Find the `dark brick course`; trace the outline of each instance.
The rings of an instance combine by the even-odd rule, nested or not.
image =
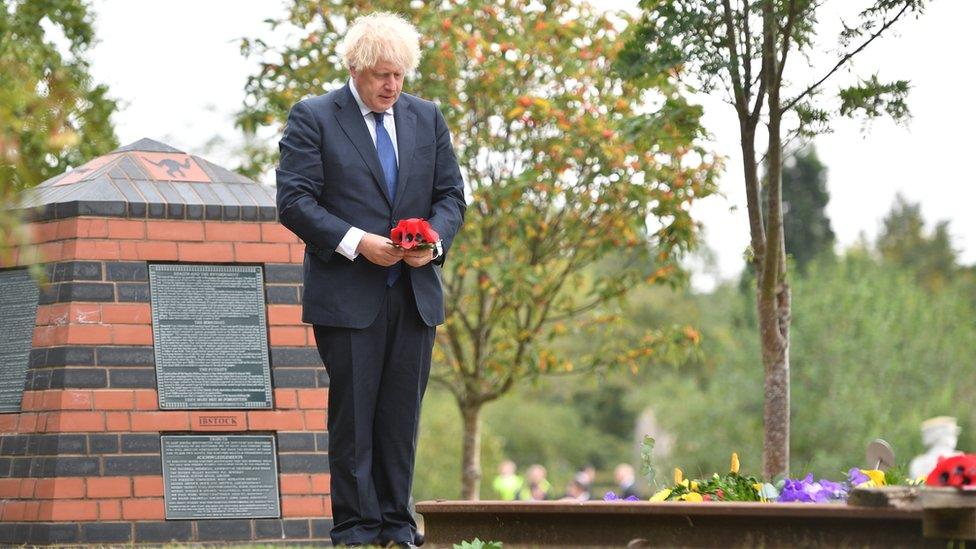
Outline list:
[[[150,299],[149,283],[121,283],[116,284],[117,288],[118,302],[133,302],[148,303]]]
[[[54,282],[77,281],[81,280],[90,281],[98,281],[103,280],[102,263],[95,261],[68,261],[54,264],[48,264],[47,269],[48,278],[50,282]]]
[[[163,522],[139,522],[135,524],[135,542],[140,543],[166,543],[176,541],[190,541],[192,538],[192,527],[193,523],[189,521],[167,521]]]
[[[276,346],[271,348],[271,361],[274,366],[285,367],[322,367],[322,362],[317,350],[315,347],[280,347]]]
[[[115,434],[102,435],[100,434],[89,435],[89,443],[92,454],[114,454],[119,452],[119,435]]]
[[[255,539],[280,539],[283,537],[289,539],[304,539],[309,537],[310,533],[310,526],[308,520],[259,519],[254,521]]]
[[[279,388],[313,388],[317,386],[316,370],[309,368],[282,368],[274,367],[272,371],[273,386]]]
[[[104,476],[158,475],[162,474],[161,458],[158,454],[150,456],[108,456],[104,458]]]
[[[114,285],[110,283],[98,282],[64,282],[59,285],[58,302],[110,302],[115,301],[115,292]]]
[[[121,437],[121,449],[122,453],[148,453],[159,454],[161,449],[160,442],[160,436],[156,434],[123,434]]]
[[[54,389],[81,388],[103,388],[108,386],[108,382],[106,370],[99,368],[52,368],[50,371],[50,377],[49,388]],[[36,376],[38,371],[34,371]]]
[[[141,388],[156,389],[155,371],[151,368],[114,368],[109,370],[109,379],[111,388]]]
[[[330,533],[333,526],[333,521],[330,519],[312,519],[311,521],[312,538],[324,538],[328,539],[330,537]]]
[[[221,541],[250,540],[252,531],[252,521],[247,519],[240,520],[203,520],[197,522],[197,541]]]
[[[35,523],[31,527],[28,543],[43,544],[62,544],[77,543],[79,540],[80,529],[78,524],[74,523]]]
[[[277,435],[278,450],[284,452],[315,452],[315,433],[293,433],[279,432]]]
[[[100,467],[98,457],[57,456],[53,457],[43,457],[25,458],[29,463],[27,474],[11,474],[11,476],[29,476],[33,478],[65,477],[76,476],[98,476]],[[25,473],[21,469],[16,473]],[[15,462],[15,467],[19,465]]]
[[[83,523],[81,526],[81,541],[88,543],[127,543],[132,541],[132,524],[128,522],[102,522],[100,523]]]
[[[97,363],[101,366],[154,366],[154,355],[152,346],[137,347],[133,346],[119,347],[106,347],[98,347],[95,352],[97,359]]]
[[[29,455],[36,456],[66,454],[82,454],[86,453],[87,447],[87,439],[86,435],[74,434],[35,434],[30,436],[28,444],[28,451]]]
[[[106,279],[112,281],[139,282],[144,281],[148,281],[148,270],[146,262],[108,262],[105,264],[106,270]]]
[[[303,282],[303,266],[299,264],[276,264],[270,263],[265,265],[265,283],[288,283],[297,284]]]
[[[62,347],[53,347],[46,350],[43,366],[88,366],[96,364],[94,359],[95,353],[94,348],[90,347],[74,346],[64,346]]]
[[[323,453],[284,453],[279,456],[279,469],[281,473],[329,473],[329,468],[328,455]]]
[[[268,285],[266,288],[266,300],[268,304],[301,304],[299,297],[298,286],[290,285]]]

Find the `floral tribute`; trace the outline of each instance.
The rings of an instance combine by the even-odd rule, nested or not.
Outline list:
[[[817,503],[844,503],[853,488],[880,487],[899,480],[897,473],[891,473],[891,479],[886,478],[886,473],[880,470],[852,468],[848,471],[846,480],[836,482],[825,479],[816,479],[812,473],[800,478],[786,478],[776,483],[763,482],[755,477],[740,474],[738,454],[732,454],[729,472],[721,476],[717,473],[706,479],[685,479],[681,469],[674,469],[674,486],[659,490],[649,500],[653,502],[675,501],[696,502],[725,501],[740,502]],[[970,479],[976,483],[976,458],[971,463]],[[915,481],[907,480],[903,482],[914,485]]]
[[[765,499],[764,494],[769,495],[769,490],[776,490],[772,485],[766,484],[751,476],[744,476],[739,473],[739,460],[737,454],[733,453],[731,460],[729,472],[722,476],[714,474],[710,478],[697,480],[684,478],[683,471],[677,467],[674,471],[674,486],[657,491],[649,501],[679,501],[696,502],[719,501],[761,501]]]
[[[427,220],[420,218],[411,218],[401,220],[391,231],[390,239],[393,243],[393,245],[404,249],[429,249],[434,247],[436,243],[440,238],[437,232],[432,228]]]
[[[965,490],[976,490],[976,454],[965,454],[939,459],[938,463],[925,480],[926,486],[953,487]]]

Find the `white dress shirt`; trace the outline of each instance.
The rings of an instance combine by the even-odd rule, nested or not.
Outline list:
[[[347,232],[335,250],[350,260],[355,260],[359,254],[357,250],[359,244],[366,233],[360,228],[353,226]],[[359,107],[374,145],[376,147],[376,121],[372,110],[365,104],[360,96],[353,80],[349,79],[350,90]],[[396,157],[397,164],[399,165],[398,149],[396,129],[393,107],[384,111],[383,125],[391,139]],[[440,255],[441,246],[439,242],[434,252],[434,257]]]
[[[335,250],[350,260],[355,260],[359,254],[357,250],[359,244],[366,232],[354,225],[347,232]],[[354,82],[351,78],[349,82],[350,91],[359,107],[375,148],[376,142],[376,121],[372,110],[362,101]],[[395,122],[393,114],[393,107],[385,111],[383,122],[385,128],[391,139],[396,157],[399,164]]]

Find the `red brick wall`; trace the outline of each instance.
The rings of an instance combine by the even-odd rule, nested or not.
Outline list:
[[[250,222],[141,220],[79,217],[32,224],[32,243],[36,246],[15,251],[11,264],[2,266],[24,265],[71,260],[123,260],[166,261],[221,263],[227,262],[250,263],[302,263],[305,247],[296,236],[276,222]]]
[[[296,539],[327,538],[331,515],[326,431],[328,378],[315,356],[312,328],[301,322],[301,268],[305,245],[278,223],[153,220],[82,217],[33,224],[33,247],[14,252],[14,265],[45,264],[49,280],[42,285],[22,414],[0,414],[0,523],[46,523],[58,542],[216,540],[225,529],[233,539],[281,538],[280,529]],[[159,411],[151,349],[153,344],[146,264],[155,260],[188,263],[240,263],[265,265],[266,295],[274,390],[274,409],[245,411]],[[245,432],[277,433],[282,521],[195,521],[187,530],[185,521],[165,521],[158,438],[164,432]],[[0,527],[0,543],[17,534]],[[83,525],[93,521],[112,525]],[[45,541],[32,534],[32,542]]]

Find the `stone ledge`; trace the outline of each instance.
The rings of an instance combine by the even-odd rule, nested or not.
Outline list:
[[[659,547],[692,546],[698,547],[773,546],[834,547],[843,546],[874,547],[944,547],[946,541],[922,537],[922,512],[917,510],[856,508],[843,505],[730,503],[581,502],[496,502],[429,501],[417,503],[416,509],[424,518],[427,541],[438,546],[476,538],[503,542],[506,547],[626,547]]]

